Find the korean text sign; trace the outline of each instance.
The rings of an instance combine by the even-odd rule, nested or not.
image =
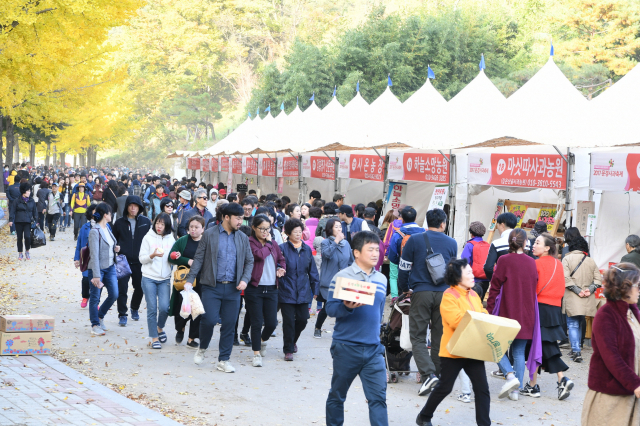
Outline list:
[[[501,154],[471,153],[469,159],[468,180],[472,184],[535,188],[566,189],[567,165],[560,155],[534,154]]]
[[[427,182],[444,184],[449,183],[449,162],[440,154],[400,152],[391,152],[389,155],[388,178],[408,181]]]

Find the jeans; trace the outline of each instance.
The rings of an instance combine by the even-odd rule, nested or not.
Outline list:
[[[301,333],[306,327],[309,316],[307,305],[307,303],[297,304],[281,303],[280,306],[282,317],[283,339],[283,353],[293,353],[295,345]]]
[[[252,351],[259,351],[261,348],[261,341],[268,341],[277,326],[278,289],[275,285],[267,286],[258,286],[248,285],[245,291],[245,303],[247,312],[251,320],[251,331]],[[264,322],[264,328],[261,327]]]
[[[70,207],[67,203],[63,208],[62,210],[62,214],[60,218],[60,226],[64,228],[68,227],[70,226],[71,218]]]
[[[581,324],[584,319],[584,316],[575,316],[571,317],[567,316],[567,324],[569,339],[573,352],[581,352],[581,339],[582,337]]]
[[[524,374],[526,365],[525,356],[525,350],[528,340],[522,339],[515,339],[510,348],[514,360],[514,364],[513,368],[506,353],[497,365],[506,377],[507,373],[515,372],[516,377],[520,382],[520,389],[524,388]]]
[[[58,222],[60,218],[60,213],[56,213],[54,214],[47,214],[47,226],[49,227],[50,237],[55,237]]]
[[[40,229],[44,231],[45,229],[46,222],[45,221],[45,214],[40,211],[38,213],[38,222]]]
[[[398,297],[398,287],[397,283],[398,275],[398,264],[395,264],[391,262],[389,262],[389,275],[390,293],[392,297]]]
[[[410,339],[412,344],[415,361],[422,378],[425,380],[431,374],[440,375],[440,359],[439,354],[441,337],[443,332],[442,319],[440,312],[440,308],[443,292],[427,291],[413,293],[411,300],[411,304],[409,317]],[[431,352],[427,347],[427,328],[431,326]]]
[[[316,300],[316,310],[322,310],[323,306],[323,303],[320,301]],[[308,309],[311,309],[312,307],[313,302],[310,302],[308,305]]]
[[[458,376],[460,378],[462,386],[462,390],[461,388],[463,394],[471,394],[471,385],[469,376],[466,374],[464,370],[460,370],[460,372]]]
[[[150,338],[158,338],[158,328],[163,329],[166,323],[168,317],[170,300],[170,279],[162,280],[156,280],[142,276],[142,286],[147,306],[147,320]]]
[[[100,325],[99,319],[103,319],[117,299],[118,295],[117,278],[115,264],[109,267],[100,271],[100,279],[108,293],[107,299],[102,303],[98,311],[98,305],[100,301],[101,289],[90,283],[90,291],[89,310],[91,325],[96,326]],[[89,277],[89,281],[94,278],[92,270],[88,270]]]
[[[387,384],[385,363],[383,355],[385,348],[381,345],[349,345],[333,341],[330,350],[333,360],[333,372],[330,389],[326,403],[326,426],[342,426],[344,422],[344,403],[349,389],[355,377],[359,375],[369,410],[369,421],[371,426],[388,426],[388,419],[386,397]],[[363,418],[355,423],[364,424]]]
[[[490,410],[490,394],[486,374],[485,366],[483,361],[464,358],[452,358],[444,357],[441,359],[442,369],[442,374],[440,380],[430,395],[425,405],[420,413],[424,420],[431,420],[437,407],[451,392],[459,372],[463,371],[468,375],[473,387],[475,398],[476,424],[480,426],[491,426],[491,421],[489,416]]]
[[[202,301],[205,312],[200,324],[200,349],[207,349],[211,340],[213,333],[213,329],[218,320],[221,320],[219,351],[218,361],[225,361],[229,360],[233,348],[234,332],[234,327],[240,305],[240,292],[234,284],[223,284],[218,282],[215,287],[207,285],[202,285]]]
[[[134,291],[131,300],[131,309],[138,311],[144,294],[142,288],[142,278],[141,265],[138,261],[137,263],[130,263],[130,267],[132,272],[131,280]],[[118,280],[119,295],[117,305],[119,317],[128,316],[128,312],[127,303],[128,297],[129,277]]]
[[[19,253],[23,253],[23,238],[24,240],[24,246],[27,252],[30,250],[31,244],[31,223],[27,222],[18,222],[20,223],[15,223],[15,227],[17,236],[17,248]]]

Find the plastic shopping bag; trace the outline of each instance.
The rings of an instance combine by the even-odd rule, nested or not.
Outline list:
[[[191,288],[191,286],[186,285],[184,290],[180,292],[182,296],[182,302],[180,312],[180,316],[185,319],[186,319],[191,315],[192,311],[190,293],[195,293]]]
[[[205,311],[203,305],[199,296],[195,291],[191,290],[190,294],[191,308],[191,314],[193,319],[195,319],[200,315],[205,313]]]

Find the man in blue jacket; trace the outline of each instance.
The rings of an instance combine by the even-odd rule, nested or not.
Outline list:
[[[406,207],[400,212],[403,223],[399,231],[394,233],[390,241],[388,256],[389,261],[397,265],[400,261],[400,257],[402,253],[402,243],[406,236],[425,232],[425,229],[419,226],[415,221],[417,214],[416,210],[410,206]]]
[[[383,354],[385,349],[380,343],[380,326],[384,310],[387,287],[387,278],[375,270],[380,254],[378,236],[370,231],[362,231],[353,236],[352,245],[355,262],[348,267],[337,273],[331,282],[328,294],[328,300],[325,308],[328,316],[336,318],[332,342],[330,351],[333,359],[333,372],[331,386],[326,404],[326,426],[341,426],[344,422],[344,404],[349,388],[355,377],[359,375],[368,404],[370,425],[388,426],[388,420],[386,398],[386,369]],[[376,291],[373,305],[345,301],[334,298],[336,279],[342,277],[371,283]]]
[[[409,316],[410,334],[414,357],[423,382],[419,392],[420,397],[429,394],[439,381],[440,367],[439,349],[443,330],[440,308],[443,293],[448,287],[443,283],[435,283],[428,270],[426,260],[428,254],[439,253],[443,256],[445,264],[457,256],[457,244],[454,239],[444,234],[447,221],[447,214],[441,209],[428,210],[426,217],[428,229],[425,233],[415,234],[409,238],[403,250],[399,265],[398,286],[401,291],[406,293],[412,290],[411,307]],[[426,339],[428,326],[431,325],[431,355],[429,351]],[[427,253],[427,238],[433,252]]]
[[[338,216],[342,223],[343,233],[348,243],[351,244],[353,236],[362,230],[362,224],[365,220],[355,217],[351,206],[347,205],[341,205],[338,211]]]

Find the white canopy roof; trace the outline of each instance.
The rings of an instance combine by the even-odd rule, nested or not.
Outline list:
[[[436,124],[436,119],[442,116],[447,105],[445,98],[434,88],[429,79],[427,79],[426,83],[402,104],[402,113],[395,127],[398,134],[398,141],[406,143],[413,147],[420,147],[428,138],[428,133],[424,134],[424,130],[431,128]],[[423,123],[419,126],[418,127],[418,123]]]

